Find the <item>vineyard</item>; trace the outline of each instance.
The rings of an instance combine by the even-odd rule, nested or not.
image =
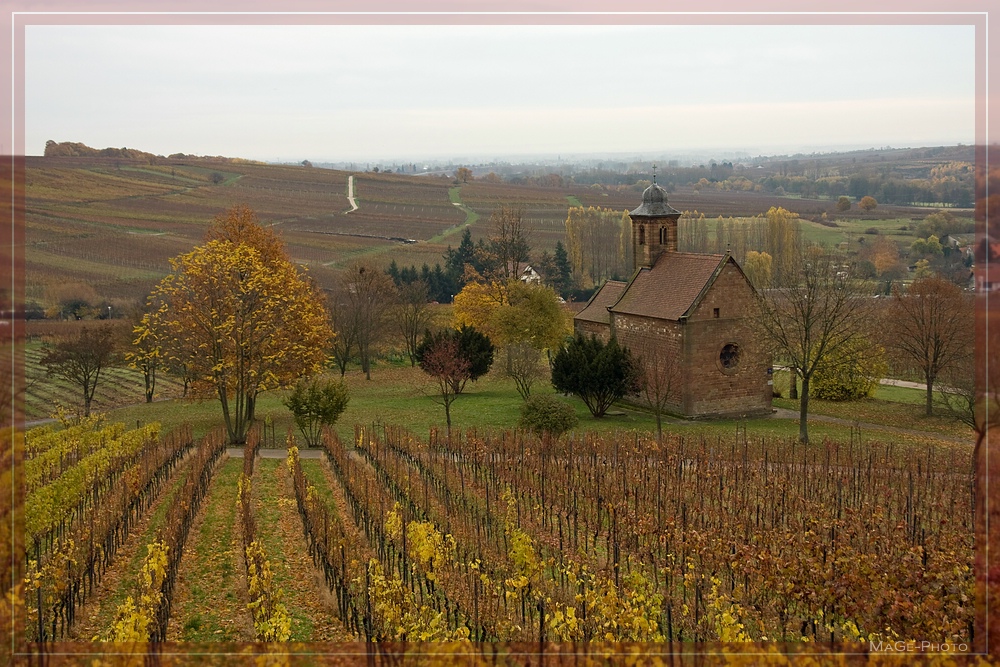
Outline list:
[[[422,440],[399,428],[356,428],[349,443],[328,430],[319,450],[298,450],[291,435],[283,459],[261,458],[256,435],[243,450],[228,450],[217,431],[195,444],[188,428],[163,434],[155,423],[135,430],[95,419],[31,430],[25,435],[26,630],[29,641],[334,642],[354,641],[555,642],[812,642],[829,648],[913,640],[971,646],[973,636],[973,481],[968,447],[852,441],[805,446],[788,439],[671,437],[661,442],[633,432],[571,435],[558,440],[509,431]]]
[[[48,419],[54,410],[78,411],[83,402],[81,387],[47,375],[45,369],[39,362],[44,352],[42,345],[32,343],[24,346],[25,370],[25,417],[28,421]],[[142,375],[139,371],[125,367],[112,367],[103,370],[95,391],[93,405],[95,410],[103,411],[124,405],[141,403],[144,399]],[[182,383],[171,376],[163,375],[157,379],[158,388],[155,395],[156,399],[181,396],[183,389]]]
[[[307,266],[321,286],[331,287],[335,271],[362,257],[386,266],[392,258],[401,266],[440,263],[448,246],[456,247],[467,219],[465,210],[473,212],[473,239],[487,235],[490,213],[502,204],[521,206],[533,232],[529,241],[535,253],[553,252],[556,242],[565,240],[565,221],[570,205],[599,206],[618,211],[633,210],[639,201],[642,188],[631,186],[587,187],[575,184],[548,187],[477,179],[460,185],[452,178],[364,172],[354,174],[359,209],[348,214],[347,187],[349,172],[292,165],[275,165],[179,156],[154,160],[71,157],[27,157],[25,172],[25,300],[47,308],[57,302],[60,291],[92,291],[120,309],[142,303],[154,284],[170,270],[168,260],[201,241],[210,219],[238,203],[250,206],[265,223],[275,225],[294,260]],[[702,190],[684,186],[670,194],[671,205],[682,211],[698,211],[713,221],[719,216],[751,216],[765,213],[771,206],[780,206],[811,219],[833,209],[833,200],[791,198],[756,192]],[[925,209],[880,206],[877,212],[830,227],[806,221],[806,237],[834,244],[874,226],[884,233],[896,232],[913,217],[924,218]]]

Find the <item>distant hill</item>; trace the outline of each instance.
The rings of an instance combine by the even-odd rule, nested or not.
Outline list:
[[[150,153],[128,148],[112,148],[96,149],[77,142],[57,142],[50,140],[46,142],[44,154],[45,157],[113,157],[131,159],[141,159],[150,160],[158,157]]]
[[[463,183],[449,174],[416,177],[413,172],[344,170],[256,162],[244,159],[173,154],[166,157],[130,148],[94,149],[78,142],[48,142],[44,156],[25,157],[25,300],[44,310],[76,297],[118,313],[142,305],[153,286],[170,271],[169,259],[201,243],[210,220],[235,204],[246,204],[281,235],[293,260],[306,266],[321,288],[333,287],[337,271],[360,259],[387,267],[394,259],[399,267],[435,267],[449,246],[456,247],[468,225],[474,241],[488,234],[490,215],[501,203],[521,206],[532,229],[530,243],[534,253],[553,252],[557,241],[565,241],[565,222],[569,206],[598,206],[622,212],[636,207],[647,184],[642,173],[608,174],[609,183],[594,182],[606,173],[579,170],[563,176],[540,168],[537,177],[474,177]],[[938,187],[953,188],[969,178],[961,150],[927,150],[920,152],[878,152],[839,156],[837,164],[823,163],[833,157],[778,159],[760,166],[717,164],[657,171],[658,183],[669,185],[671,205],[682,211],[697,211],[713,222],[719,216],[755,216],[779,205],[804,217],[810,238],[832,244],[878,227],[908,245],[911,225],[935,210],[936,206],[895,206],[880,199],[876,211],[838,211],[834,188],[893,187],[897,182],[934,182]],[[352,189],[359,208],[352,211],[348,190]]]
[[[264,164],[264,163],[248,159],[217,156],[199,156],[180,153],[174,153],[167,157],[125,147],[119,148],[109,147],[101,149],[93,148],[79,142],[57,142],[53,140],[48,140],[45,146],[44,157],[116,158],[139,161],[149,164],[153,164],[167,160],[176,160],[180,159],[230,163],[235,164]]]

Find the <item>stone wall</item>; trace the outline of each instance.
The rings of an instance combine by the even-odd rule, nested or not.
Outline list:
[[[686,401],[686,413],[694,415],[746,415],[770,413],[772,392],[768,370],[771,366],[770,356],[756,337],[752,322],[756,304],[753,290],[735,265],[728,263],[685,324],[685,354],[692,390]],[[722,357],[725,346],[735,346],[739,354],[734,364],[730,348],[729,367],[725,366]]]
[[[602,341],[606,344],[610,339],[610,329],[609,325],[595,322],[579,320],[574,320],[574,333],[581,333],[584,337],[588,337],[592,334]]]
[[[666,412],[683,413],[684,390],[686,383],[686,375],[682,355],[682,327],[679,323],[632,315],[615,314],[614,319],[615,335],[620,345],[627,348],[635,355],[642,358],[646,373],[652,383],[649,392],[630,399],[642,403],[658,400],[659,396],[665,396]]]
[[[754,293],[737,267],[727,264],[699,305],[686,321],[675,322],[632,315],[614,314],[613,326],[619,343],[653,363],[650,373],[673,373],[668,411],[696,417],[770,414],[772,388],[768,383],[771,358],[756,341],[749,319],[754,314]],[[735,360],[730,347],[726,365],[722,358],[723,349],[728,345],[737,349]],[[676,360],[672,370],[668,362],[671,358]]]

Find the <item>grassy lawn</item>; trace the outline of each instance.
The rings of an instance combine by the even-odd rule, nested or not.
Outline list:
[[[313,620],[298,603],[301,596],[287,594],[294,582],[285,551],[285,544],[280,525],[282,512],[279,503],[289,502],[283,492],[283,486],[278,475],[280,465],[284,465],[284,459],[259,459],[252,482],[254,501],[254,510],[257,526],[257,537],[271,566],[274,588],[282,590],[282,601],[285,605],[292,620],[292,641],[308,641],[312,639],[313,631]],[[290,500],[294,504],[294,498]]]
[[[305,459],[300,459],[300,465],[306,479],[315,489],[320,499],[329,511],[335,516],[340,516],[341,510],[335,500],[328,481],[323,471],[321,462],[317,460]],[[345,522],[350,520],[350,516],[345,516],[340,518]]]
[[[260,459],[257,463],[253,481],[254,510],[257,526],[257,538],[261,543],[271,568],[274,587],[281,590],[281,599],[291,619],[291,641],[345,641],[351,638],[322,601],[322,594],[317,585],[318,581],[303,533],[291,483],[286,471],[284,459]]]
[[[826,401],[812,397],[809,402],[809,415],[825,415],[864,423],[879,424],[958,438],[969,438],[970,445],[975,440],[972,430],[949,417],[941,415],[926,417],[923,404],[901,403],[875,397],[855,401],[844,402]],[[800,401],[788,399],[774,399],[773,406],[798,411]]]
[[[870,229],[877,229],[880,235],[888,236],[902,244],[905,249],[915,238],[907,227],[911,221],[909,218],[878,219],[836,218],[837,227],[831,227],[807,220],[801,220],[803,237],[807,240],[826,245],[831,247],[850,238],[852,242],[852,249],[856,247],[859,242],[868,243],[874,242],[877,235],[865,233]]]
[[[433,243],[442,241],[456,231],[473,224],[478,220],[479,214],[464,204],[461,197],[461,186],[455,186],[449,188],[448,192],[450,201],[466,214],[466,219],[463,223],[456,225],[433,237],[428,241]]]
[[[929,417],[925,415],[925,391],[921,389],[881,385],[876,390],[873,397],[856,401],[833,401],[811,398],[809,402],[809,415],[825,415],[865,423],[877,424],[920,431],[952,437],[973,439],[972,431],[948,415],[939,414]],[[799,401],[782,397],[773,399],[773,406],[798,411]],[[788,372],[776,371],[775,384],[786,396],[788,388]]]
[[[444,408],[438,403],[435,382],[418,368],[382,362],[373,369],[370,382],[358,370],[350,369],[345,379],[350,391],[350,403],[335,427],[341,437],[349,441],[355,424],[390,424],[403,426],[425,439],[432,427],[445,431]],[[875,399],[861,402],[841,403],[810,400],[810,413],[925,431],[929,442],[938,434],[959,438],[968,435],[963,427],[945,417],[921,418],[922,395],[919,390],[883,387]],[[522,401],[512,381],[497,372],[492,373],[469,385],[452,405],[453,430],[507,429],[516,426]],[[221,422],[221,411],[217,400],[175,400],[139,405],[112,411],[108,417],[128,423],[160,420],[166,429],[177,423],[191,422],[198,436]],[[612,413],[600,419],[593,418],[582,401],[574,397],[560,397],[573,405],[579,418],[578,431],[634,430],[646,433],[655,432],[655,418],[651,413],[632,405],[615,406]],[[257,416],[260,421],[270,420],[280,445],[288,428],[294,428],[290,414],[280,401],[286,392],[275,391],[264,394],[258,399]],[[736,432],[738,420],[693,421],[666,420],[664,431],[694,436],[727,437]],[[748,434],[759,437],[794,438],[799,433],[796,420],[763,417],[745,420]],[[810,438],[819,443],[824,438],[850,440],[851,426],[816,421],[810,423]],[[546,379],[536,383],[533,393],[554,394]],[[797,402],[777,398],[773,406],[796,410]],[[787,391],[787,381],[778,374],[777,387]],[[883,437],[896,438],[896,434],[882,432]]]

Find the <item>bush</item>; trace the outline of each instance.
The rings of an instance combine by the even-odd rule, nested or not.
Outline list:
[[[550,395],[535,395],[527,399],[521,408],[521,416],[518,424],[519,428],[530,430],[539,435],[547,433],[557,438],[577,425],[578,419],[572,406]]]
[[[468,363],[467,372],[453,376],[451,382],[455,394],[460,394],[464,389],[467,380],[476,381],[488,372],[493,362],[495,348],[488,337],[471,326],[462,325],[458,330],[451,329],[443,330],[431,335],[430,330],[426,330],[424,337],[415,350],[415,359],[422,369],[429,374],[436,375],[424,364],[424,357],[426,352],[439,344],[445,339],[450,339],[456,342],[458,355]]]
[[[873,197],[865,195],[860,201],[859,204],[859,208],[866,212],[870,212],[875,210],[877,208],[878,204],[877,200]]]
[[[870,227],[865,230],[864,234],[874,235],[878,235],[880,234],[880,230],[878,228],[874,227]]]
[[[858,339],[841,348],[817,369],[810,382],[810,395],[816,398],[834,401],[848,401],[871,397],[888,370],[884,357],[885,351],[881,346],[872,344],[866,339]]]
[[[588,339],[579,333],[557,352],[552,363],[552,385],[558,392],[574,394],[583,400],[594,417],[601,418],[613,403],[626,395],[639,393],[641,371],[637,362],[628,349],[619,346],[614,337],[606,344],[592,335]]]
[[[282,403],[292,412],[296,426],[300,429],[308,447],[318,446],[322,427],[333,425],[347,406],[349,399],[348,388],[341,382],[317,377],[310,379],[302,378],[296,385],[292,392]]]

